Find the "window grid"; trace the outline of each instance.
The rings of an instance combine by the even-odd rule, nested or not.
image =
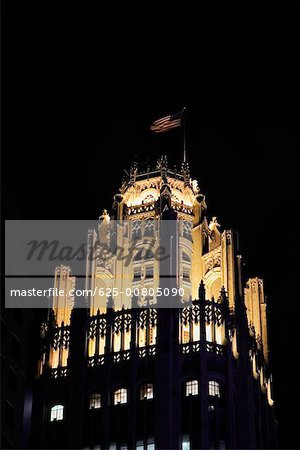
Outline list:
[[[101,408],[101,395],[99,394],[92,394],[90,397],[89,409],[97,409]]]
[[[186,382],[186,396],[194,396],[198,395],[198,380],[191,380]]]
[[[209,380],[209,396],[214,396],[220,397],[220,386],[219,382],[211,380],[210,382]]]
[[[114,405],[123,404],[127,403],[127,390],[123,388],[116,390],[114,394]]]
[[[50,416],[50,420],[51,422],[55,421],[59,421],[63,420],[64,406],[60,404],[59,405],[55,405],[51,407]]]

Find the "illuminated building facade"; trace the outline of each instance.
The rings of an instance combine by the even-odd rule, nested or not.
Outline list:
[[[69,294],[77,283],[68,266],[57,266],[54,287],[65,292],[63,296],[54,296],[52,308],[41,332],[42,350],[34,393],[31,441],[35,448],[127,449],[179,449],[276,448],[271,379],[268,362],[267,314],[263,283],[260,278],[243,279],[241,258],[239,254],[237,234],[231,230],[221,231],[216,216],[207,222],[205,198],[195,181],[191,179],[188,165],[184,162],[179,172],[169,168],[166,158],[162,157],[154,168],[140,174],[135,164],[115,197],[111,215],[106,211],[100,216],[98,229],[88,231],[88,248],[111,246],[113,242],[133,256],[128,260],[116,257],[87,259],[85,284],[89,308],[73,308],[76,297]],[[166,261],[157,257],[163,234],[168,255],[173,255]],[[106,299],[105,292],[113,294]]]

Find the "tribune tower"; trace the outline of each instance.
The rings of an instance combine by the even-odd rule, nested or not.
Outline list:
[[[98,228],[88,231],[88,249],[97,249],[97,257],[87,258],[85,282],[87,309],[74,309],[75,298],[67,294],[76,283],[69,267],[60,265],[56,270],[54,287],[65,291],[66,295],[54,298],[48,321],[42,327],[42,350],[33,402],[32,442],[37,448],[142,449],[275,448],[272,390],[268,358],[267,314],[263,283],[258,277],[244,281],[236,231],[222,230],[216,216],[207,221],[205,197],[196,181],[191,178],[188,164],[183,163],[180,170],[170,169],[166,158],[162,157],[153,169],[142,171],[134,164],[115,197],[111,212],[104,210],[99,219]],[[158,258],[163,245],[167,251],[167,258]]]

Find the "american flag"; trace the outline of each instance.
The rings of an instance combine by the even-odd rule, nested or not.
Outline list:
[[[153,122],[154,123],[150,126],[150,130],[155,133],[160,133],[165,132],[177,127],[180,127],[183,113],[184,110],[180,111],[180,112],[166,116]]]

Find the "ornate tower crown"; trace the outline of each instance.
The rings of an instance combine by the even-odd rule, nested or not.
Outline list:
[[[170,208],[177,212],[180,218],[192,217],[194,221],[199,221],[202,215],[201,212],[206,209],[205,197],[200,191],[197,181],[191,179],[189,167],[188,163],[183,163],[179,172],[175,167],[171,169],[168,165],[167,157],[164,155],[157,161],[154,170],[148,167],[146,171],[139,171],[136,163],[132,164],[130,172],[123,181],[120,189],[120,193],[115,195],[115,209],[118,209],[117,217],[127,219],[138,215],[142,218],[151,217],[157,217],[161,212],[159,206],[161,197],[169,197]]]

